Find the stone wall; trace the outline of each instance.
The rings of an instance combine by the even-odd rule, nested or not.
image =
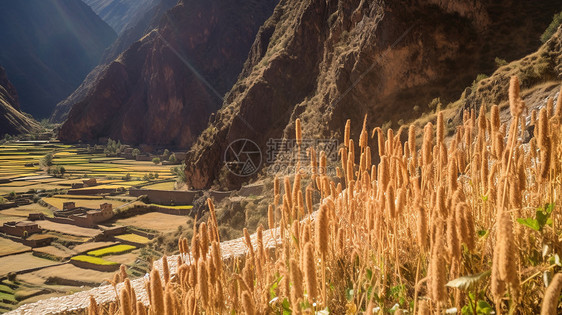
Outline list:
[[[160,190],[138,189],[129,189],[129,195],[137,197],[144,195],[146,195],[151,202],[163,205],[189,205],[193,203],[193,200],[201,193],[198,191],[187,191]]]
[[[87,218],[72,215],[68,218],[57,217],[49,218],[51,217],[46,217],[45,219],[52,222],[64,224],[69,224],[87,228],[91,228],[97,226],[90,220],[85,219]]]
[[[117,192],[117,190],[116,189],[112,189],[106,188],[107,189],[99,188],[93,188],[91,189],[72,189],[68,191],[69,196],[70,195],[90,195],[109,194],[113,194]]]
[[[238,191],[238,195],[244,197],[254,196],[258,196],[262,195],[264,189],[264,185],[263,184],[260,184],[256,185],[252,185],[244,186]]]
[[[219,202],[223,200],[225,198],[229,197],[234,193],[236,192],[232,191],[225,191],[227,192],[210,190],[208,192],[210,198],[212,198],[214,202]]]

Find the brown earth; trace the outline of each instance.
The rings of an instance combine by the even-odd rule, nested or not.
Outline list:
[[[427,110],[427,104],[438,96],[444,104],[457,99],[465,87],[470,85],[479,73],[492,73],[496,67],[494,58],[499,57],[510,61],[525,56],[540,47],[540,36],[560,8],[560,2],[496,1],[436,1],[400,1],[286,0],[280,2],[271,18],[261,28],[238,82],[234,86],[227,96],[222,109],[212,117],[211,122],[186,157],[188,186],[198,189],[209,188],[216,179],[222,187],[236,188],[249,178],[234,176],[224,169],[223,156],[228,144],[237,139],[246,138],[258,143],[264,155],[267,150],[266,143],[269,138],[294,138],[294,120],[299,117],[303,123],[303,137],[308,138],[337,138],[347,119],[360,122],[367,113],[369,125],[381,125],[387,121],[396,128],[399,120],[410,120]],[[356,137],[362,126],[359,122],[352,126],[352,137]]]

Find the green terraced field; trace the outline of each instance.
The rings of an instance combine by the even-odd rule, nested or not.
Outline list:
[[[136,247],[131,245],[127,245],[119,244],[121,245],[116,245],[100,249],[87,252],[87,254],[91,256],[100,257],[108,255],[119,254],[128,252],[133,250],[137,248]]]
[[[97,257],[90,256],[84,255],[79,255],[71,258],[71,260],[81,261],[99,265],[117,265],[117,263],[113,262]]]

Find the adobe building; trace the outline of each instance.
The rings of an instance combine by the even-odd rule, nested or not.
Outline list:
[[[23,221],[17,222],[11,221],[13,222],[8,222],[4,223],[2,227],[0,227],[0,232],[10,235],[20,237],[26,237],[31,235],[35,233],[39,233],[42,231],[38,224],[34,222],[28,221]]]
[[[114,215],[112,204],[106,203],[100,204],[100,209],[93,209],[82,207],[75,207],[75,202],[65,202],[63,205],[63,210],[53,212],[55,217],[56,218],[60,218],[54,222],[73,224],[83,227],[95,227],[99,223],[111,219]]]

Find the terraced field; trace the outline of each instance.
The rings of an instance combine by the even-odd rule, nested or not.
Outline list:
[[[58,196],[43,198],[43,201],[52,206],[58,209],[62,209],[65,202],[75,202],[76,207],[82,207],[94,209],[99,209],[101,203],[107,203],[112,204],[114,209],[120,207],[126,203],[121,201],[110,199],[95,199],[87,198],[89,199],[67,198],[61,198]]]
[[[85,148],[57,143],[37,142],[10,142],[0,146],[0,202],[18,201],[20,205],[0,211],[0,225],[6,222],[27,220],[30,214],[40,213],[52,218],[54,209],[62,209],[65,202],[74,202],[77,207],[99,209],[101,203],[110,203],[117,212],[143,203],[125,191],[132,187],[148,187],[152,189],[174,189],[174,176],[170,171],[171,166],[156,165],[150,161],[137,161],[116,157],[107,157],[102,153],[91,153]],[[97,271],[92,264],[102,265],[110,269],[121,264],[136,265],[143,251],[139,248],[151,242],[148,238],[133,234],[118,235],[114,241],[98,242],[92,240],[107,227],[89,228],[46,220],[37,220],[38,225],[45,231],[26,237],[30,241],[51,237],[53,241],[50,245],[32,248],[11,240],[5,235],[0,235],[0,275],[26,270],[24,274],[18,274],[13,282],[6,284],[0,281],[0,314],[13,309],[20,305],[51,296],[58,296],[86,289],[90,286],[96,286],[112,276],[112,272]],[[183,217],[158,213],[150,213],[114,221],[103,222],[106,227],[129,225],[133,228],[152,229],[164,232],[174,231],[187,220]],[[62,178],[49,175],[46,170],[40,167],[41,162],[47,154],[52,154],[52,167],[64,166],[65,173]],[[91,189],[123,189],[123,193],[118,195],[91,195]],[[96,178],[97,186],[72,189],[73,184],[81,184],[89,178]],[[85,261],[91,265],[74,266],[69,260]]]
[[[157,173],[160,179],[170,179],[174,177],[170,171],[170,166],[156,165],[150,161],[140,161],[128,160],[118,157],[107,157],[102,153],[89,153],[86,149],[57,143],[33,142],[26,142],[22,141],[0,145],[0,179],[15,179],[45,174],[39,167],[39,160],[48,153],[54,153],[53,166],[64,166],[67,176],[74,179],[86,177],[107,178],[121,179],[128,174],[138,182],[130,185],[140,184],[139,180],[149,173]],[[44,186],[37,187],[37,185],[47,183],[34,180],[27,180],[16,184],[10,183],[0,185],[0,194],[13,191],[9,188],[20,188],[15,192],[24,192],[30,189],[49,189]],[[58,181],[49,179],[49,183],[58,183]]]

